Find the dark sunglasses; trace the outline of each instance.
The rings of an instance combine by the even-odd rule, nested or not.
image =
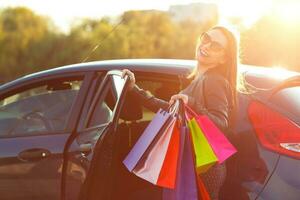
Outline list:
[[[205,32],[201,35],[200,40],[200,46],[203,45],[210,43],[210,49],[217,52],[225,49],[225,47],[223,47],[223,45],[218,42],[212,40],[210,36]]]

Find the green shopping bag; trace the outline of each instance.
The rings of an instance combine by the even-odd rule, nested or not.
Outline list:
[[[206,172],[206,171],[218,161],[218,159],[215,154],[198,124],[195,119],[196,118],[191,118],[193,119],[188,120],[188,124],[192,137],[192,141],[194,149],[195,154],[195,158],[196,170],[198,174]]]

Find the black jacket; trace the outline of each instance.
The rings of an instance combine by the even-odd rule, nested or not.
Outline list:
[[[188,95],[188,105],[195,111],[200,114],[204,114],[208,116],[222,131],[226,132],[229,128],[229,116],[232,108],[231,89],[228,81],[223,77],[212,71],[207,71],[202,75],[197,77],[183,90],[180,93]],[[132,91],[134,95],[141,103],[143,105],[154,112],[156,112],[159,108],[168,109],[168,102],[162,100],[155,97],[150,93],[142,89],[137,86],[135,86]]]

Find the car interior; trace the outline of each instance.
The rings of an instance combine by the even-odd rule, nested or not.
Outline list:
[[[128,93],[127,93],[120,117],[121,119],[118,125],[117,130],[117,134],[120,137],[117,152],[117,161],[114,169],[116,173],[113,188],[112,199],[132,199],[130,200],[139,199],[162,199],[162,189],[138,177],[132,173],[127,170],[125,166],[122,162],[151,120],[151,117],[148,117],[150,111],[144,108],[142,104],[135,99]],[[172,95],[178,93],[180,89],[180,84],[174,84],[174,82],[162,82],[158,81],[152,82],[145,81],[136,83],[142,88],[151,90],[152,94],[161,99],[168,101]],[[147,89],[147,85],[149,86]],[[156,113],[152,113],[153,115]]]
[[[146,199],[161,199],[161,189],[148,182],[141,179],[127,170],[122,162],[146,127],[151,120],[154,113],[144,108],[143,105],[128,92],[125,98],[120,112],[119,119],[116,125],[116,129],[108,129],[98,141],[95,147],[94,152],[89,170],[85,180],[80,190],[79,199],[98,199],[99,195],[104,199]],[[162,99],[169,100],[170,96],[179,92],[180,90],[180,85],[177,77],[173,76],[166,79],[155,79],[148,76],[144,77],[138,76],[137,85],[144,89],[149,91],[157,97]],[[168,84],[171,80],[174,84]]]

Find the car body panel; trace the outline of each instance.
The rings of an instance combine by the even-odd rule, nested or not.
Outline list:
[[[66,142],[69,137],[71,128],[70,126],[72,117],[75,117],[76,113],[83,102],[82,98],[87,91],[87,87],[89,83],[89,76],[81,73],[73,73],[62,76],[67,80],[71,77],[83,77],[81,87],[73,100],[73,105],[70,109],[69,116],[65,123],[65,130],[50,132],[45,131],[21,135],[15,135],[0,138],[0,177],[1,199],[59,199],[60,195],[60,188],[61,174],[63,159],[62,153]],[[18,85],[13,86],[5,90],[1,90],[2,98],[8,95],[30,87],[35,87],[50,80],[60,79],[63,77],[59,75],[57,76],[51,76],[34,80],[27,80]],[[71,148],[71,152],[78,151],[79,146],[75,144]]]
[[[185,78],[193,69],[196,65],[196,61],[192,60],[157,59],[125,59],[123,60],[116,60],[100,61],[77,64],[67,66],[44,71],[23,77],[11,82],[0,86],[0,96],[6,95],[23,87],[29,84],[33,84],[55,78],[64,78],[79,75],[84,75],[85,79],[72,110],[67,124],[65,133],[50,135],[21,138],[0,138],[0,144],[1,154],[0,163],[16,162],[16,158],[10,159],[10,161],[3,161],[4,157],[16,156],[25,149],[30,147],[34,149],[44,147],[48,149],[55,158],[58,154],[61,158],[64,147],[70,156],[68,160],[68,170],[66,176],[66,195],[71,199],[77,197],[78,193],[69,192],[74,190],[79,191],[88,174],[89,168],[94,153],[82,152],[81,144],[87,145],[91,140],[93,149],[100,137],[99,130],[105,135],[114,134],[117,116],[109,123],[104,126],[87,129],[86,126],[88,116],[95,97],[96,91],[101,97],[100,85],[103,84],[104,76],[107,72],[113,69],[120,70],[126,68],[135,72],[137,80],[142,80],[146,78],[155,82],[155,77],[159,76],[163,77],[167,80],[171,77],[179,77],[176,80],[180,86],[185,85],[180,81],[189,81]],[[284,106],[284,100],[279,103],[274,98],[274,102],[269,101],[271,90],[282,83],[282,81],[290,77],[299,76],[299,73],[292,72],[283,74],[279,77],[274,75],[272,69],[244,65],[240,65],[238,70],[240,75],[242,74],[249,90],[244,94],[239,94],[239,123],[236,129],[236,134],[239,141],[238,147],[239,153],[237,166],[237,170],[233,173],[239,177],[229,177],[232,179],[236,178],[239,185],[236,189],[234,184],[231,191],[236,192],[240,189],[248,199],[270,199],[274,193],[278,197],[288,196],[292,199],[300,195],[299,190],[299,177],[289,175],[289,170],[298,171],[299,160],[281,155],[276,152],[269,151],[263,147],[257,137],[250,121],[247,115],[247,109],[250,102],[258,100],[292,120],[296,123],[300,124],[300,118],[297,112],[288,106]],[[281,186],[285,188],[284,192],[277,189]],[[71,144],[65,145],[66,141],[70,139]],[[99,140],[100,149],[106,149],[100,145],[101,141]],[[117,108],[121,110],[121,103]],[[69,137],[72,132],[73,138]],[[59,164],[61,167],[61,161],[60,159]],[[59,177],[56,173],[55,178]],[[47,159],[43,159],[46,163]],[[62,169],[58,167],[54,169]],[[55,199],[60,195],[56,195]]]
[[[297,200],[300,198],[300,181],[299,183],[300,178],[300,174],[299,172],[300,168],[300,164],[299,160],[296,160],[292,158],[284,156],[280,156],[277,167],[264,190],[260,195],[260,199],[265,200],[269,199],[280,200],[282,199]]]

